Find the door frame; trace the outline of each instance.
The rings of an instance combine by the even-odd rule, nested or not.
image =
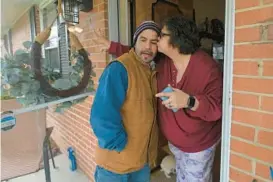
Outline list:
[[[229,182],[230,155],[230,142],[231,132],[232,110],[232,99],[233,77],[233,65],[234,53],[235,19],[235,0],[225,0],[225,32],[224,61],[224,65],[223,88],[222,113],[222,130],[221,153],[221,157],[220,182]],[[115,41],[119,41],[118,26],[118,16],[119,18],[118,9],[118,0],[108,0],[109,35],[109,39]],[[127,8],[129,3],[133,3],[131,1],[125,1]]]
[[[222,129],[221,152],[221,163],[220,182],[229,182],[230,155],[230,142],[231,132],[232,110],[232,100],[233,78],[233,70],[234,48],[235,26],[235,0],[225,0],[225,44],[224,48],[225,52],[224,53],[224,71],[223,84],[222,117]]]

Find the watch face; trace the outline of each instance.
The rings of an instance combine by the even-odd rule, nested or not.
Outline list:
[[[189,100],[188,108],[190,108],[194,107],[195,103],[195,99],[192,95],[191,97],[190,95]]]

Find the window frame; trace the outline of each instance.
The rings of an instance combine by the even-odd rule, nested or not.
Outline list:
[[[42,56],[44,59],[46,55],[46,51],[48,50],[57,48],[58,52],[58,55],[59,69],[55,70],[62,74],[63,73],[67,74],[67,72],[69,69],[69,63],[66,65],[61,61],[62,56],[67,56],[67,59],[69,59],[69,42],[68,29],[66,25],[65,26],[65,42],[67,45],[67,47],[60,47],[60,41],[58,37],[57,41],[58,40],[57,46],[49,46],[43,45],[42,48]],[[45,29],[46,28],[44,20],[44,9],[51,5],[55,3],[55,0],[44,0],[39,4],[39,8],[40,28],[41,31]],[[60,26],[59,19],[57,19],[57,22],[58,36],[59,37],[64,34],[61,33],[61,35],[59,31]],[[60,54],[64,53],[63,54],[63,55]],[[69,62],[69,60],[67,61]]]

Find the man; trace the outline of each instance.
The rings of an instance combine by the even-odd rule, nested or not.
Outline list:
[[[98,146],[95,153],[95,159],[97,166],[95,173],[95,182],[150,182],[150,167],[155,165],[157,154],[158,130],[156,120],[156,100],[154,96],[156,93],[156,83],[155,70],[153,70],[151,64],[157,52],[157,44],[160,31],[159,27],[153,21],[148,21],[141,24],[137,29],[134,35],[134,47],[127,53],[119,57],[108,65],[100,78],[99,84],[92,108],[90,120],[94,133],[98,140]]]
[[[175,17],[167,20],[164,24],[158,44],[158,50],[168,56],[159,60],[157,64],[157,87],[160,92],[169,85],[174,91],[170,93],[159,93],[155,96],[159,98],[165,96],[169,98],[158,105],[158,113],[161,131],[168,140],[170,148],[176,159],[177,182],[212,182],[212,168],[214,160],[215,149],[221,137],[222,96],[222,87],[223,85],[222,76],[219,65],[208,55],[199,49],[199,37],[197,28],[194,22],[183,17]],[[118,54],[126,50],[126,47],[117,43],[111,43],[109,47],[109,53]],[[179,109],[173,113],[172,109]]]

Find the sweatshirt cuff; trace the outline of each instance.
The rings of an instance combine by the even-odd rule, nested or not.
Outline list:
[[[119,136],[115,143],[116,143],[115,146],[116,146],[114,150],[118,151],[116,152],[122,152],[120,151],[124,150],[125,147],[127,143],[128,138],[127,140],[127,135],[125,131],[121,133],[121,136]]]
[[[207,101],[204,96],[193,96],[198,100],[199,104],[199,105],[196,111],[194,111],[189,109],[188,108],[187,113],[193,117],[197,117],[199,118],[206,119],[206,114],[207,114],[209,110],[209,106],[207,105]]]
[[[111,54],[115,54],[116,52],[117,43],[112,41],[110,43],[110,48],[109,46],[108,52]]]

